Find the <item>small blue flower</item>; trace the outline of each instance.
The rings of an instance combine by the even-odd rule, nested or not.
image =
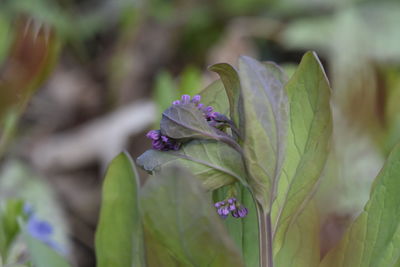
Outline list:
[[[52,236],[53,232],[53,228],[49,222],[37,219],[34,215],[29,220],[27,225],[27,229],[31,236],[32,236],[40,240],[45,241],[49,239]]]
[[[26,226],[27,231],[32,237],[37,239],[41,241],[60,253],[65,255],[65,252],[57,242],[53,239],[53,235],[54,231],[53,226],[47,221],[38,219],[35,215],[31,214]]]

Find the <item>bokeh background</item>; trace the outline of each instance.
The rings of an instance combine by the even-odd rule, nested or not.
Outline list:
[[[151,146],[144,136],[149,129],[156,128],[162,110],[183,93],[194,95],[218,77],[206,69],[211,64],[225,62],[236,65],[238,56],[245,55],[280,63],[289,74],[293,72],[305,51],[315,50],[323,62],[333,89],[332,106],[334,117],[334,135],[331,154],[317,195],[321,216],[322,255],[336,242],[347,225],[362,208],[368,197],[371,184],[390,150],[400,139],[400,1],[326,0],[64,0],[0,0],[0,200],[21,197],[34,204],[41,216],[53,222],[57,229],[57,239],[68,249],[71,260],[78,266],[95,266],[94,247],[93,242],[98,216],[103,175],[108,162],[122,150],[128,150],[134,159]]]

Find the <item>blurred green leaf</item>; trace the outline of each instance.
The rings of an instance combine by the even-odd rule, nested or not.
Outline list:
[[[1,11],[0,12],[0,64],[2,64],[9,50],[11,44],[13,40],[13,34],[11,30],[11,24],[6,14]]]
[[[158,107],[158,109],[161,113],[171,105],[173,101],[179,99],[177,89],[172,76],[169,72],[165,71],[162,71],[157,75],[154,90],[154,99]]]
[[[205,188],[212,190],[237,181],[246,184],[246,176],[241,156],[238,152],[229,146],[223,143],[210,140],[194,140],[185,144],[177,151],[166,151],[148,150],[137,159],[137,163],[147,171],[154,172],[161,172],[165,167],[178,164],[187,168],[200,180]]]
[[[171,105],[173,101],[179,99],[178,92],[172,76],[169,72],[165,71],[160,71],[157,76],[154,88],[154,93],[153,98],[157,106],[157,110],[158,110],[160,114]],[[157,129],[160,122],[161,117],[155,122],[156,127]]]
[[[10,109],[8,113],[4,114],[3,119],[3,126],[1,130],[0,128],[0,159],[3,154],[7,145],[14,135],[16,130],[19,117],[19,116],[18,112],[14,109]]]
[[[147,228],[149,228],[145,225],[143,225],[144,237],[146,253],[146,267],[154,267],[165,266],[167,267],[172,266],[176,267],[185,266],[185,265],[180,264],[179,260],[178,260],[170,253],[169,249],[159,242],[154,237]]]
[[[2,227],[5,235],[5,253],[1,253],[6,256],[8,250],[19,233],[20,229],[18,218],[22,215],[23,207],[23,201],[16,199],[9,199],[6,203],[5,207],[2,213],[0,218]]]
[[[302,211],[312,196],[326,162],[329,151],[332,132],[332,117],[330,109],[330,86],[321,64],[315,53],[309,52],[304,55],[297,70],[285,87],[288,96],[290,109],[289,114],[290,121],[286,141],[286,156],[283,166],[283,170],[277,186],[277,196],[272,207],[274,254],[276,255],[285,244],[285,240],[292,240],[285,237],[290,227],[294,227],[293,223]],[[285,256],[290,258],[290,254]]]
[[[387,102],[385,106],[385,119],[387,127],[387,133],[383,139],[383,145],[385,149],[385,152],[389,152],[393,146],[400,141],[400,105],[398,105],[398,101],[400,98],[400,70],[390,69],[384,69],[383,71],[385,76],[385,80],[387,85],[386,95]]]
[[[244,266],[239,253],[228,236],[219,218],[212,205],[208,196],[203,189],[200,183],[189,173],[176,167],[172,167],[153,177],[149,180],[141,192],[141,208],[143,220],[146,227],[154,238],[153,241],[161,244],[167,248],[171,254],[175,258],[184,266]],[[152,255],[152,257],[157,257],[157,255]]]
[[[143,266],[143,236],[139,217],[138,198],[139,179],[132,161],[127,153],[121,153],[111,162],[107,171],[103,185],[102,206],[95,241],[97,262],[98,266],[124,266]]]
[[[245,130],[244,128],[245,135],[243,146],[244,154],[249,175],[249,183],[254,191],[254,196],[259,204],[263,207],[265,213],[269,213],[272,203],[276,196],[276,191],[277,181],[281,174],[285,151],[285,139],[288,123],[288,105],[286,93],[283,88],[284,84],[280,79],[280,75],[276,75],[281,70],[273,71],[261,63],[248,57],[241,57],[239,61],[239,75],[242,87],[243,102],[244,106]]]
[[[42,267],[67,267],[71,266],[66,259],[59,254],[48,246],[40,241],[36,239],[27,233],[24,233],[23,237],[26,242],[30,256],[33,266]]]
[[[181,94],[194,95],[198,94],[199,91],[201,86],[201,79],[202,79],[200,70],[197,68],[193,66],[189,66],[185,68],[181,74],[179,90]]]
[[[400,145],[397,145],[390,154],[382,170],[376,179],[371,193],[370,198],[363,211],[352,224],[338,245],[327,254],[320,265],[321,267],[338,266],[348,267],[357,266],[396,266],[400,257],[400,214],[399,210],[400,202],[400,194],[398,194],[398,188],[400,188],[400,152]]]

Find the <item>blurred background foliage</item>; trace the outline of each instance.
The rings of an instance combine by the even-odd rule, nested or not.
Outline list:
[[[242,54],[281,63],[290,75],[306,50],[315,50],[322,59],[333,88],[334,134],[330,159],[324,171],[324,179],[316,196],[318,201],[322,220],[322,254],[338,240],[344,228],[360,210],[368,197],[371,184],[389,151],[400,139],[400,32],[400,5],[399,1],[345,0],[205,0],[201,1],[163,0],[1,0],[0,8],[0,199],[21,196],[35,204],[42,214],[59,225],[60,239],[72,250],[71,259],[79,266],[94,266],[93,243],[100,201],[100,188],[105,164],[123,149],[128,149],[135,158],[151,145],[144,137],[144,133],[160,120],[159,113],[183,93],[194,95],[217,77],[206,69],[212,63],[226,62],[235,66],[238,55]]]

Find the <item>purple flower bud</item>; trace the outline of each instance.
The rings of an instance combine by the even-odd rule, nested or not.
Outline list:
[[[239,216],[239,217],[243,218],[243,217],[247,216],[248,212],[247,208],[246,208],[242,206],[238,209],[238,210],[237,212]]]
[[[236,210],[236,205],[234,204],[230,204],[229,206],[229,210],[232,211]]]
[[[207,106],[204,110],[204,112],[208,115],[213,111],[213,107],[211,106]]]
[[[200,103],[197,105],[198,109],[203,110],[204,106],[204,104]]]
[[[226,204],[225,203],[224,201],[220,201],[218,202],[217,202],[213,205],[217,208],[221,208],[220,207]]]
[[[174,151],[179,150],[180,146],[180,143],[176,142],[175,143],[172,147],[172,150],[176,150]]]
[[[182,95],[181,100],[182,104],[186,104],[190,103],[190,96],[188,95]]]
[[[231,212],[231,213],[234,218],[239,218],[238,212],[239,211],[235,210]]]
[[[236,202],[236,198],[229,198],[228,201],[229,204],[234,204]]]
[[[160,150],[160,151],[177,150],[180,148],[180,143],[177,141],[167,136],[161,135],[161,134],[160,130],[150,130],[146,135],[148,138],[152,140],[152,145],[153,149]]]
[[[149,131],[146,135],[149,139],[155,140],[159,139],[160,135],[160,131],[158,130],[153,130]]]
[[[178,100],[176,100],[171,103],[174,105],[179,105],[180,103],[180,101]]]
[[[201,96],[199,95],[195,95],[191,101],[193,103],[198,104],[200,101],[201,100]]]

